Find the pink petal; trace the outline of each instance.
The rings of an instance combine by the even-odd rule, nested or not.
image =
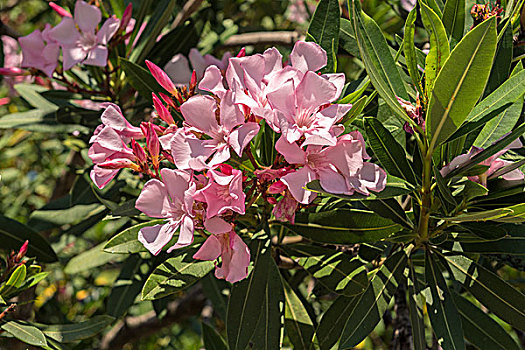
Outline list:
[[[152,179],[145,184],[136,202],[135,207],[150,217],[160,218],[169,217],[171,207],[166,186],[160,181],[156,179]]]
[[[192,97],[181,105],[180,109],[187,123],[205,133],[211,133],[219,128],[215,115],[215,111],[217,107],[215,100],[210,96],[197,95]]]
[[[64,70],[68,70],[70,69],[77,64],[83,61],[86,56],[88,53],[88,51],[85,51],[83,48],[79,47],[64,47],[62,48],[63,58],[63,64]]]
[[[275,147],[278,152],[284,156],[286,161],[291,164],[306,164],[306,153],[295,143],[288,143],[284,137],[280,137],[276,143]]]
[[[298,108],[305,110],[315,109],[330,102],[336,97],[337,91],[335,85],[324,79],[312,71],[308,71],[303,78],[301,82],[297,87],[295,92],[296,94],[296,99]]]
[[[163,225],[156,225],[142,228],[138,234],[138,239],[144,246],[149,251],[154,255],[158,255],[162,250],[162,249],[171,239],[176,228],[171,226],[168,223]]]
[[[317,179],[317,177],[315,173],[307,167],[303,167],[295,172],[288,174],[281,178],[281,179],[287,186],[294,198],[299,202],[303,204],[308,204],[312,202],[316,197],[316,193],[306,190],[305,191],[305,186],[310,182]]]
[[[223,84],[223,77],[221,72],[218,67],[214,66],[209,66],[206,70],[202,80],[199,85],[199,89],[211,92],[219,97],[223,98],[222,97],[226,91]]]
[[[336,86],[337,90],[335,97],[331,102],[335,101],[338,97],[339,98],[344,87],[345,83],[345,74],[343,73],[335,73],[331,74],[324,74],[320,76],[323,77]]]
[[[221,245],[218,238],[212,234],[206,240],[197,252],[193,256],[194,259],[211,261],[216,259],[220,256],[221,252]]]
[[[69,17],[64,17],[60,23],[56,26],[54,28],[50,29],[48,34],[50,38],[58,42],[62,46],[68,46],[75,45],[80,39],[80,34],[76,28],[75,23],[73,19]]]
[[[321,187],[328,192],[332,193],[341,194],[348,192],[348,187],[345,178],[340,174],[338,172],[331,169],[321,169],[318,171]]]
[[[341,174],[346,177],[355,175],[363,166],[362,150],[361,143],[355,140],[339,140],[336,146],[328,147],[323,153],[328,161],[337,168]]]
[[[205,162],[214,151],[214,148],[205,145],[204,141],[198,139],[192,134],[186,134],[184,129],[179,129],[175,134],[171,140],[171,152],[176,166],[180,169],[192,169],[198,171],[200,171],[206,168]]]
[[[233,131],[230,135],[228,139],[229,144],[236,153],[241,157],[244,149],[258,133],[260,128],[258,123],[253,122],[249,122],[243,125],[242,125]]]
[[[179,86],[188,84],[190,80],[192,72],[190,70],[188,61],[185,56],[181,54],[177,54],[164,66],[164,70],[175,84]]]
[[[228,90],[225,95],[221,98],[220,109],[220,122],[222,126],[231,131],[234,127],[243,123],[245,118],[238,105],[234,104],[232,91]]]
[[[303,72],[310,71],[316,71],[326,66],[327,62],[327,54],[318,44],[311,42],[298,41],[295,44],[291,54],[290,55],[290,60],[293,67]]]
[[[197,78],[200,79],[203,77],[204,72],[209,65],[210,64],[207,64],[204,58],[196,48],[192,48],[190,51],[188,56],[192,66],[193,70],[195,70],[197,75]]]
[[[177,243],[175,244],[167,250],[167,253],[171,253],[173,250],[187,246],[193,243],[194,224],[192,218],[188,216],[184,216],[182,221],[180,227],[179,237]]]
[[[100,189],[104,188],[118,173],[120,169],[107,169],[101,168],[95,165],[93,169],[90,173],[90,177],[97,187]]]
[[[288,80],[283,83],[281,87],[272,92],[267,94],[267,98],[269,102],[273,108],[279,110],[287,116],[291,116],[295,113],[296,107],[295,87],[294,86],[293,80]]]
[[[185,192],[189,187],[191,179],[191,175],[187,172],[180,170],[175,170],[166,168],[162,168],[161,173],[162,181],[172,201],[176,201],[183,204],[185,197]]]
[[[282,69],[282,56],[276,48],[270,48],[265,51],[264,51],[263,55],[265,63],[265,67],[264,74],[266,76],[270,75]]]
[[[84,33],[94,33],[97,26],[101,20],[101,13],[97,6],[89,5],[90,4],[80,0],[76,2],[74,14],[74,18],[76,23],[79,27]]]
[[[362,184],[369,190],[376,192],[380,192],[385,188],[386,184],[387,177],[385,171],[375,164],[366,162],[368,163],[363,163],[363,167],[359,173],[359,179]]]
[[[106,45],[115,34],[119,28],[120,24],[120,20],[114,17],[109,17],[104,23],[97,33],[96,39],[98,44],[105,45]]]
[[[103,67],[107,66],[108,51],[106,47],[98,46],[96,46],[89,51],[88,54],[87,58],[83,61],[83,64]]]
[[[231,249],[233,250],[231,255],[231,259],[228,264],[229,270],[225,278],[227,282],[233,283],[237,282],[247,277],[248,273],[248,269],[250,262],[250,254],[249,250],[247,246],[239,236],[232,231],[229,235],[234,235],[231,237],[232,245]],[[223,259],[223,267],[225,263]]]
[[[217,216],[205,220],[204,225],[207,231],[214,234],[220,234],[224,233],[229,232],[232,230],[232,225],[224,220]]]

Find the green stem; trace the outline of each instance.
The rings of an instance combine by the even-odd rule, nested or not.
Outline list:
[[[426,147],[426,141],[424,144],[423,154],[425,154],[423,161],[423,181],[421,191],[421,209],[419,221],[418,232],[419,239],[422,241],[428,240],[429,236],[429,232],[430,210],[432,203],[432,154],[431,150]]]

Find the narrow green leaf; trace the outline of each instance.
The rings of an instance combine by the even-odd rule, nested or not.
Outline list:
[[[406,214],[404,210],[396,199],[390,198],[392,199],[381,199],[370,201],[362,201],[363,205],[368,209],[385,218],[387,218],[409,229],[413,229],[413,224]]]
[[[259,321],[253,337],[251,341],[253,350],[265,350],[282,349],[282,343],[283,333],[284,293],[279,270],[273,259],[269,259],[268,280],[265,289],[263,304]]]
[[[124,255],[119,255],[107,253],[102,250],[106,242],[104,242],[72,258],[67,264],[64,269],[64,272],[68,274],[74,274],[86,271],[92,268],[100,266],[105,264],[111,261],[120,261],[124,260],[128,256]]]
[[[327,52],[328,59],[326,68],[323,69],[324,72],[335,72],[336,66],[335,58],[334,54],[337,54],[339,42],[340,18],[339,0],[320,0],[310,22],[307,32],[307,39],[311,38]]]
[[[89,133],[91,129],[82,125],[72,124],[63,124],[58,122],[56,118],[56,110],[33,109],[28,111],[9,114],[0,118],[0,129],[19,129],[36,132],[47,133],[69,133],[75,131],[85,134]]]
[[[384,127],[380,121],[372,117],[366,117],[364,120],[364,125],[370,147],[371,147],[375,155],[379,160],[383,168],[390,174],[400,178],[414,185],[417,185],[416,177],[412,168],[407,159],[406,153],[400,144],[395,140],[390,132]]]
[[[142,290],[142,300],[151,300],[158,299],[182,290],[192,285],[209,273],[214,267],[214,261],[205,261],[193,259],[193,255],[197,252],[197,247],[191,248],[179,249],[175,254],[157,267],[146,280]]]
[[[130,306],[132,305],[142,289],[145,276],[141,273],[140,268],[144,261],[137,254],[133,254],[125,261],[121,271],[111,290],[107,303],[106,311],[108,315],[119,318],[124,315]]]
[[[152,101],[152,92],[164,91],[162,87],[158,84],[154,77],[147,70],[133,62],[123,58],[120,58],[120,62],[122,68],[126,74],[126,78],[128,79],[130,84],[141,96],[149,101]]]
[[[312,240],[323,243],[340,244],[351,244],[367,242],[375,242],[388,237],[401,229],[401,226],[387,219],[381,217],[372,212],[359,210],[339,209],[335,210],[315,213],[297,213],[294,225],[288,224],[282,224],[294,232]]]
[[[417,64],[417,58],[416,54],[414,41],[415,29],[415,22],[417,18],[417,7],[414,7],[408,16],[405,23],[403,49],[407,67],[411,78],[414,85],[422,97],[424,94],[421,84],[421,78]]]
[[[138,224],[127,229],[119,233],[110,239],[104,247],[104,251],[109,253],[124,254],[128,254],[142,252],[148,251],[147,250],[142,243],[138,241],[138,233],[142,228],[159,224],[161,224],[166,221],[163,218],[158,220],[154,220],[144,223]]]
[[[507,25],[505,29],[498,34],[498,40],[497,49],[488,82],[482,97],[487,96],[495,90],[508,79],[511,67],[513,52],[513,41],[512,26]],[[516,67],[521,66],[521,64],[517,64]]]
[[[204,347],[207,350],[228,350],[227,344],[223,338],[218,334],[216,330],[206,323],[202,323],[202,332]]]
[[[294,349],[306,350],[310,348],[314,333],[314,325],[307,311],[299,298],[294,291],[284,279],[281,280],[284,288],[285,304],[285,313],[284,322],[288,337],[294,346]]]
[[[356,39],[352,22],[349,20],[344,18],[340,18],[340,24],[339,43],[340,47],[350,54],[355,57],[360,57],[359,47]]]
[[[232,287],[228,305],[226,324],[227,338],[230,350],[244,350],[255,332],[257,324],[259,320],[263,305],[261,301],[265,299],[266,286],[268,279],[268,267],[271,256],[270,247],[270,243],[268,239],[253,240],[255,246],[252,251],[252,255],[254,263],[253,269],[247,278],[237,283]]]
[[[0,294],[7,298],[11,296],[12,292],[19,288],[23,283],[26,277],[27,269],[25,265],[20,265],[12,272],[9,278],[5,283],[0,289]]]
[[[380,321],[390,302],[397,288],[400,281],[404,279],[403,272],[407,264],[407,256],[404,251],[399,251],[385,260],[373,277],[366,291],[360,295],[349,315],[343,331],[339,347],[344,349],[356,346],[371,333]]]
[[[441,347],[445,349],[465,349],[461,320],[446,283],[434,257],[429,251],[427,251],[425,261],[425,277],[431,292],[431,300],[427,299],[428,313],[434,331]]]
[[[467,213],[460,214],[456,216],[452,217],[447,217],[441,218],[451,222],[455,222],[459,223],[464,222],[469,222],[482,221],[493,220],[502,217],[506,216],[512,212],[512,210],[507,208],[499,208],[497,209]]]
[[[497,275],[471,260],[461,255],[449,256],[439,254],[447,261],[451,269],[455,278],[467,288],[471,294],[492,312],[506,322],[519,329],[525,330],[525,296]]]
[[[436,78],[444,65],[450,54],[450,48],[445,29],[439,16],[429,7],[423,2],[421,2],[421,15],[425,29],[429,32],[430,42],[430,49],[428,55],[427,53],[425,68],[425,91],[428,98],[431,96]]]
[[[106,315],[97,315],[86,321],[74,324],[46,325],[39,324],[37,325],[43,332],[47,336],[61,343],[69,343],[90,338],[101,332],[113,322],[114,318]]]
[[[46,87],[34,84],[21,83],[23,84],[17,84],[13,87],[19,95],[23,98],[33,107],[41,110],[50,111],[54,111],[58,109],[58,106],[42,96],[41,93],[49,90]]]
[[[6,217],[0,214],[0,236],[2,243],[1,249],[5,249],[18,251],[27,239],[29,242],[28,251],[26,255],[31,257],[35,257],[42,262],[54,262],[58,260],[57,256],[52,248],[45,238],[30,227],[12,219]]]
[[[0,326],[1,329],[9,333],[21,341],[30,345],[36,346],[43,347],[47,346],[47,342],[45,337],[43,333],[37,328],[33,326],[16,321],[8,321]]]
[[[409,100],[405,87],[390,51],[390,49],[379,27],[372,18],[361,11],[359,1],[353,0],[351,8],[355,35],[358,43],[361,58],[365,66],[367,72],[374,87],[390,108],[397,116],[406,121],[410,120],[405,112],[400,106],[396,98],[396,96]]]
[[[215,312],[221,320],[226,320],[227,308],[227,304],[228,300],[226,294],[229,294],[229,283],[223,280],[220,280],[215,277],[213,272],[211,272],[200,281],[202,285],[205,296],[210,300],[213,306]]]
[[[418,307],[417,297],[418,299],[418,292],[420,289],[419,283],[415,273],[415,269],[411,259],[409,262],[409,268],[408,291],[408,303],[410,315],[410,319],[412,328],[412,333],[414,350],[427,350],[427,345],[425,335],[424,315],[422,310]]]
[[[335,345],[341,336],[345,325],[360,297],[359,295],[351,297],[347,297],[342,295],[337,298],[323,315],[316,330],[316,337],[321,350],[329,350]]]
[[[429,102],[426,119],[427,133],[430,139],[430,151],[454,133],[465,120],[479,98],[487,81],[489,72],[487,68],[492,62],[496,47],[496,24],[495,19],[491,18],[470,31],[453,50],[438,75],[435,82]]]
[[[362,293],[368,287],[368,280],[366,270],[362,262],[356,258],[352,259],[345,253],[326,248],[308,245],[295,245],[283,246],[283,249],[291,256],[296,258],[297,263],[301,266],[327,288],[341,295],[351,296]]]
[[[442,18],[443,24],[446,30],[449,35],[456,43],[460,41],[463,36],[464,29],[465,25],[465,12],[466,7],[465,0],[447,0],[444,9]]]
[[[452,295],[456,306],[461,317],[464,334],[466,339],[475,346],[480,349],[509,350],[519,350],[520,348],[506,330],[497,322],[479,308],[458,294],[453,292]]]

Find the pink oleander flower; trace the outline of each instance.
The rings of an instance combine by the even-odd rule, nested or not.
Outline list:
[[[194,229],[193,216],[193,205],[196,186],[193,182],[191,173],[179,170],[163,169],[160,171],[162,180],[153,179],[147,182],[137,200],[135,207],[150,217],[168,219],[167,223],[143,228],[139,232],[138,239],[152,254],[157,255],[162,249],[172,238],[176,230],[180,227],[180,233],[177,243],[168,249],[168,253],[178,248],[189,245],[193,242],[193,233]]]
[[[131,138],[135,138],[139,139],[144,137],[140,128],[132,126],[125,118],[117,105],[112,104],[108,104],[101,117],[102,124],[98,126],[90,140],[91,146],[88,152],[88,155],[95,165],[90,174],[91,180],[100,188],[105,187],[117,174],[121,168],[128,167],[138,171],[138,167],[133,162],[137,160],[133,150],[127,146]]]
[[[309,204],[315,199],[316,193],[306,190],[305,185],[314,180],[320,180],[321,186],[327,191],[333,193],[351,195],[357,192],[368,196],[370,191],[379,192],[383,190],[386,184],[386,173],[377,165],[363,161],[369,158],[365,150],[365,144],[362,136],[358,131],[354,131],[349,134],[344,135],[339,138],[336,145],[327,147],[315,146],[308,146],[305,151],[295,143],[289,143],[282,137],[276,142],[276,150],[283,155],[288,163],[302,165],[303,167],[282,177],[281,181],[286,185],[295,199],[302,204]]]
[[[22,50],[23,60],[22,58],[21,67],[32,68],[38,69],[45,73],[47,76],[51,77],[57,66],[59,54],[59,44],[52,38],[51,33],[52,30],[50,25],[46,24],[44,31],[37,30],[26,36],[18,38],[18,41]]]
[[[107,45],[110,40],[119,28],[119,20],[115,17],[108,18],[96,33],[96,29],[101,20],[101,13],[100,9],[83,1],[78,0],[75,5],[74,17],[63,17],[62,21],[54,28],[49,33],[50,37],[60,44],[63,54],[63,62],[64,70],[68,70],[78,63],[82,63],[88,65],[103,66],[107,65],[108,52]]]
[[[212,261],[221,257],[221,266],[216,265],[215,276],[220,279],[224,279],[229,282],[234,283],[246,278],[248,274],[248,267],[250,263],[250,252],[247,246],[243,241],[233,230],[230,225],[230,230],[223,232],[217,231],[210,235],[193,257],[195,259]]]
[[[254,122],[245,122],[245,118],[238,106],[233,103],[231,91],[228,91],[221,100],[219,108],[214,97],[200,95],[192,97],[179,107],[189,128],[178,130],[171,141],[171,150],[176,166],[181,169],[191,169],[199,171],[207,168],[211,168],[226,161],[230,158],[230,147],[241,157],[244,149],[259,131],[259,125]],[[202,140],[197,139],[193,132],[203,133],[210,138]],[[206,164],[206,159],[211,158]]]
[[[488,178],[498,170],[513,163],[499,158],[510,149],[524,147],[518,138],[508,146],[479,164],[489,168],[481,174],[474,176],[468,176],[467,178],[471,181],[477,182],[486,187],[487,185]],[[450,172],[468,162],[477,154],[484,150],[482,149],[484,148],[472,147],[469,153],[460,155],[456,157],[448,164],[440,170],[440,174],[444,176],[448,175]],[[523,180],[525,176],[520,169],[515,169],[501,176],[504,180]]]
[[[295,214],[297,210],[299,203],[293,196],[289,190],[285,190],[284,194],[282,199],[277,202],[272,212],[276,219],[280,221],[287,222],[294,224],[295,218]]]
[[[423,132],[425,131],[425,120],[422,114],[422,107],[420,101],[419,94],[417,94],[416,99],[416,103],[415,107],[412,103],[401,98],[396,96],[396,98],[401,106],[406,112],[409,117],[420,127]],[[412,127],[408,122],[405,122],[404,127],[404,131],[412,135],[415,133]]]
[[[201,80],[207,67],[216,66],[221,71],[225,71],[228,65],[228,61],[232,56],[230,52],[225,53],[220,60],[209,54],[202,56],[197,48],[192,48],[189,53],[189,61],[183,54],[177,54],[164,66],[164,70],[175,84],[175,85],[180,86],[188,85],[192,75],[192,71],[189,66],[189,62],[190,62],[193,69],[196,73],[197,80]]]
[[[243,176],[241,171],[227,166],[221,168],[226,172],[221,172],[214,170],[209,170],[207,173],[209,180],[205,187],[196,192],[195,199],[207,204],[206,216],[209,218],[226,213],[231,210],[232,211],[244,215],[245,211],[245,201],[246,197],[243,191]]]

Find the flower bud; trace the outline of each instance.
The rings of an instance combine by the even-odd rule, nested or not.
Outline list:
[[[246,54],[246,50],[244,46],[239,52],[236,57],[239,58],[244,57]]]
[[[167,74],[159,67],[150,61],[146,59],[146,64],[148,67],[151,73],[158,83],[166,90],[171,94],[174,94],[177,90],[174,84]]]
[[[218,167],[222,173],[229,176],[233,174],[233,167],[227,164],[220,164]]]
[[[16,256],[16,260],[17,262],[21,260],[25,255],[27,253],[29,241],[27,239],[21,247],[19,251]]]
[[[66,10],[53,2],[49,2],[49,6],[62,17],[72,17],[72,15]]]
[[[129,3],[126,8],[123,14],[122,19],[120,25],[120,27],[122,30],[126,30],[125,29],[129,23],[132,17],[132,3]]]
[[[167,108],[165,107],[161,101],[154,92],[152,95],[154,107],[159,117],[164,121],[169,124],[175,124],[174,120]]]
[[[278,180],[269,187],[267,192],[270,194],[276,194],[284,192],[287,188],[287,186],[280,180]]]
[[[143,148],[134,139],[131,140],[133,153],[137,158],[140,165],[141,164],[142,165],[147,163],[147,156]]]
[[[96,164],[101,168],[108,169],[116,169],[129,168],[133,170],[138,171],[140,170],[140,167],[129,159],[125,158],[120,158],[118,159],[110,160],[100,163]]]
[[[177,107],[174,101],[167,95],[161,92],[159,92],[159,95],[162,99],[168,106],[173,108],[177,108]]]
[[[0,69],[0,75],[7,76],[18,76],[27,75],[31,74],[27,70],[16,67],[3,67],[1,68]]]
[[[159,165],[160,143],[158,136],[156,132],[152,123],[147,123],[147,129],[146,138],[147,148],[153,164],[154,169],[158,169]]]

